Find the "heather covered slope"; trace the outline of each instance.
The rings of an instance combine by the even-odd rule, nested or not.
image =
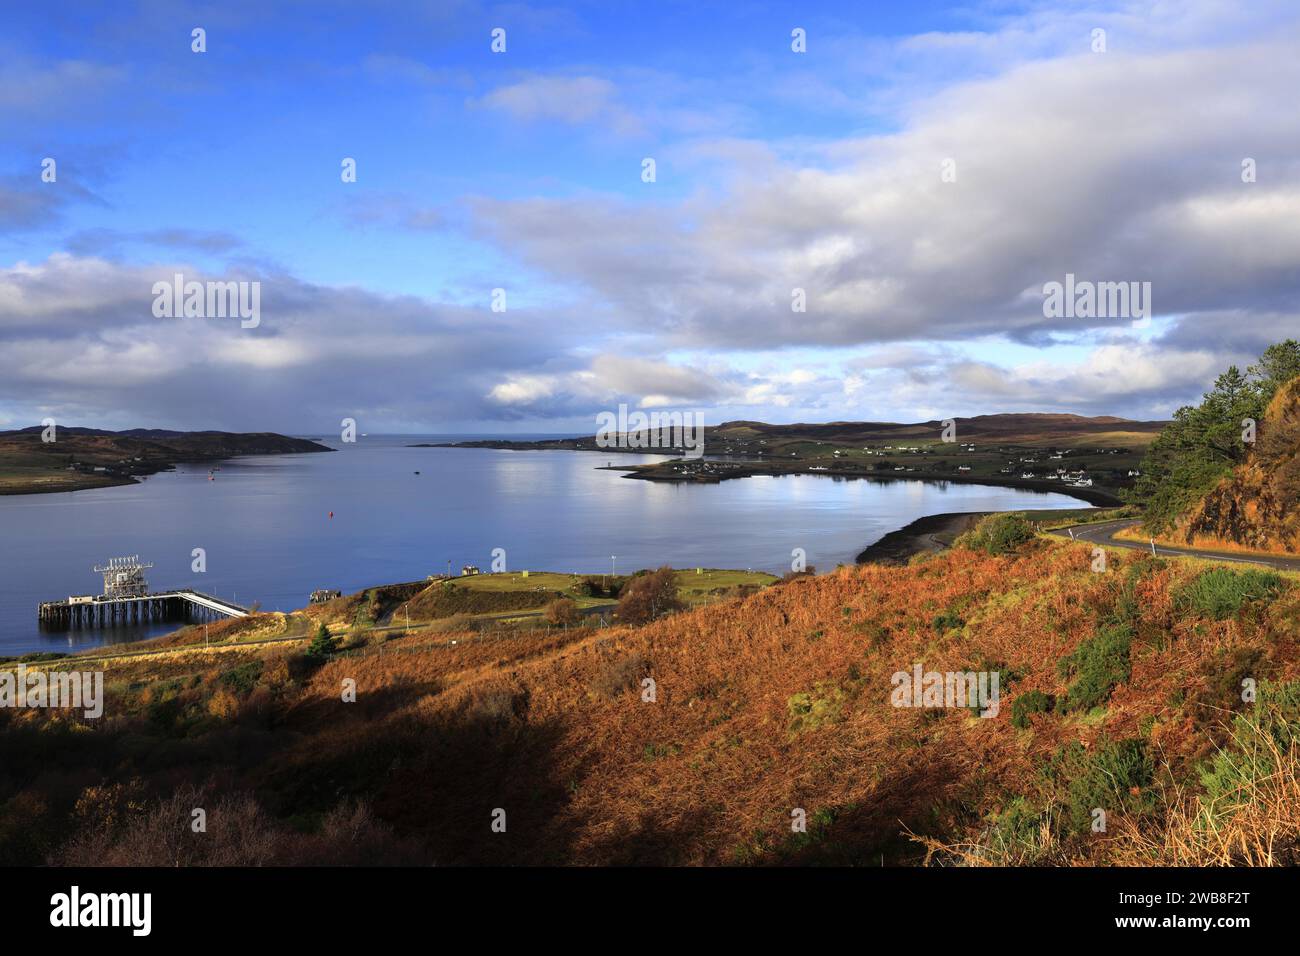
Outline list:
[[[1243,464],[1204,497],[1179,524],[1178,533],[1187,542],[1205,546],[1228,544],[1255,550],[1300,553],[1300,379],[1295,379],[1277,392],[1259,424],[1256,444]]]
[[[213,862],[229,841],[251,862],[346,859],[372,862],[761,864],[934,862],[1091,863],[1296,862],[1300,825],[1294,765],[1300,694],[1300,594],[1287,578],[1114,553],[1101,573],[1088,546],[1029,539],[1002,527],[967,540],[965,547],[906,566],[845,568],[634,628],[543,630],[491,641],[418,633],[311,667],[282,647],[208,656],[198,651],[110,672],[109,719],[99,722],[0,712],[0,856],[40,853],[56,861],[150,862],[148,833],[167,832],[176,786],[199,786],[238,809],[239,827],[210,829],[191,862]],[[917,664],[934,671],[999,671],[1004,689],[998,714],[891,706],[892,676]],[[357,702],[340,700],[345,680],[356,680]],[[806,833],[790,827],[797,809],[807,811]],[[490,829],[497,808],[506,813],[506,832]],[[1106,831],[1092,832],[1097,809],[1105,811]],[[1243,701],[1244,686],[1259,687],[1259,701]],[[57,770],[38,758],[58,751]]]

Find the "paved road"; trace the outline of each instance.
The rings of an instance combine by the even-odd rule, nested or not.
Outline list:
[[[1152,544],[1121,539],[1116,539],[1112,536],[1118,531],[1138,524],[1137,520],[1117,520],[1076,526],[1056,530],[1050,533],[1076,540],[1092,542],[1109,546],[1142,550],[1151,553]],[[1262,565],[1281,570],[1300,571],[1300,558],[1283,558],[1244,556],[1238,553],[1208,551],[1188,548],[1173,548],[1158,544],[1155,550],[1158,555],[1199,557],[1204,559]]]

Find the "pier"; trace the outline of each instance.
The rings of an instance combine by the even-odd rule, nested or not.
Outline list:
[[[92,569],[104,577],[104,589],[101,595],[69,596],[66,600],[42,602],[37,608],[40,626],[57,629],[109,626],[150,622],[212,620],[227,617],[246,617],[249,613],[248,609],[229,601],[191,589],[182,589],[153,593],[149,592],[143,572],[153,565],[140,562],[138,556],[111,559],[108,564]]]

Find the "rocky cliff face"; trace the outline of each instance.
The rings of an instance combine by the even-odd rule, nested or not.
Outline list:
[[[1258,429],[1256,447],[1244,464],[1212,491],[1180,522],[1179,533],[1188,542],[1205,546],[1220,542],[1257,550],[1300,552],[1300,377],[1278,391]]]

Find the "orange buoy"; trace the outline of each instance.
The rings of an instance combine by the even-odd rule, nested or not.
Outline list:
[[[329,513],[329,518],[333,519],[332,518],[334,517],[334,513],[335,512],[331,511]]]

